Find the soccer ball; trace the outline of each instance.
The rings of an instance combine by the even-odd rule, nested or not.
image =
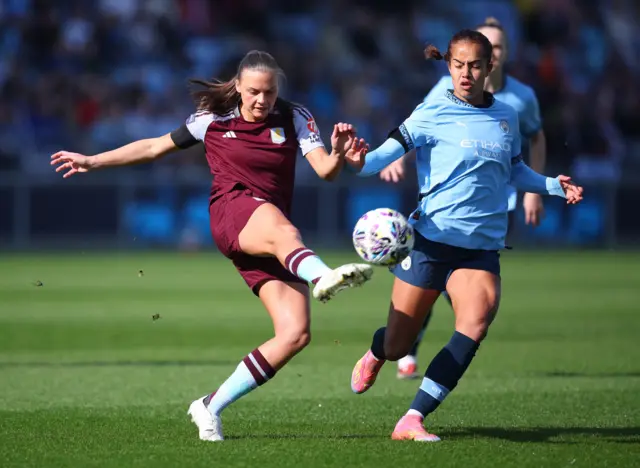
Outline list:
[[[384,208],[379,208],[365,213],[356,223],[352,237],[354,247],[359,256],[366,262],[376,265],[385,266],[393,266],[403,261],[409,254],[413,247],[415,238],[413,228],[402,214],[392,209]]]

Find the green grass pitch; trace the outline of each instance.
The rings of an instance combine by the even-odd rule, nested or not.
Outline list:
[[[496,467],[640,467],[640,253],[503,253],[503,299],[500,313],[470,369],[454,393],[428,421],[428,429],[444,438],[438,445],[391,441],[389,433],[414,396],[419,381],[396,381],[394,364],[387,364],[375,386],[365,395],[352,395],[349,384],[352,366],[368,347],[373,330],[385,322],[391,275],[381,268],[366,287],[344,293],[328,304],[313,304],[313,337],[311,345],[271,382],[230,407],[223,413],[227,440],[220,444],[202,443],[185,413],[191,400],[217,388],[245,354],[272,335],[267,315],[228,262],[213,253],[176,254],[6,255],[0,258],[0,467],[237,467],[371,466]],[[452,334],[453,314],[444,300],[438,306],[419,356],[422,369]],[[330,264],[354,260],[354,253],[326,255]]]

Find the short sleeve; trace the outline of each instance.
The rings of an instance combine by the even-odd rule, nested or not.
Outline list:
[[[522,112],[520,124],[521,132],[527,139],[538,133],[542,126],[539,104],[535,92],[531,89],[526,101],[524,111]]]
[[[214,114],[207,112],[197,112],[199,113],[192,114],[187,120],[185,125],[193,137],[199,141],[203,141],[207,130],[209,126],[214,119]]]
[[[401,134],[405,141],[408,150],[424,146],[431,145],[436,141],[434,134],[436,118],[436,111],[433,105],[427,102],[423,102],[418,106],[399,128]]]
[[[324,145],[321,139],[319,130],[311,113],[305,108],[297,105],[292,108],[294,125],[299,146],[300,146],[303,156],[315,149],[320,147],[324,148]]]
[[[177,147],[183,149],[191,147],[201,141],[203,141],[207,130],[209,126],[214,119],[214,115],[206,112],[198,112],[190,116],[182,126],[171,132],[171,138]]]

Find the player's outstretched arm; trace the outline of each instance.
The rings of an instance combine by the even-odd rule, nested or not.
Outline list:
[[[152,161],[159,158],[164,155],[178,149],[169,133],[160,137],[149,139],[140,140],[126,145],[111,151],[106,152],[93,156],[88,156],[77,153],[65,151],[59,151],[51,156],[51,166],[58,166],[55,172],[64,172],[63,178],[67,178],[77,173],[82,173],[109,167],[128,165],[143,163]]]
[[[534,171],[530,168],[518,156],[512,165],[511,176],[511,182],[518,190],[528,192],[542,194],[559,196],[567,199],[567,203],[571,204],[575,204],[579,202],[583,199],[583,188],[575,184],[569,176],[561,175],[555,178],[546,177]]]
[[[363,158],[366,153],[368,146],[364,140],[356,138],[356,132],[354,128],[351,124],[343,123],[337,123],[334,127],[331,139],[332,150],[330,155],[324,147],[318,147],[309,152],[305,156],[315,171],[322,179],[330,181],[334,179],[341,171],[346,157],[353,159]]]
[[[407,151],[405,147],[397,140],[393,138],[389,138],[380,146],[375,150],[365,153],[366,157],[354,158],[347,157],[346,162],[353,171],[357,172],[359,176],[366,177],[376,174],[395,161],[401,158]]]

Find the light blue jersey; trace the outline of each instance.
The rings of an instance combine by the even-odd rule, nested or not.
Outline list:
[[[516,110],[519,120],[519,129],[523,139],[523,145],[522,152],[525,159],[529,154],[529,139],[539,132],[542,126],[538,101],[534,90],[530,87],[511,76],[505,75],[503,86],[501,90],[494,94],[495,99],[509,105]],[[449,89],[453,89],[452,77],[447,75],[442,77],[426,96],[425,101],[429,99],[433,96],[439,96]],[[517,190],[512,186],[508,186],[509,208],[510,211],[516,208],[517,198]]]
[[[512,107],[495,99],[488,93],[490,104],[485,107],[475,107],[459,99],[451,91],[447,90],[439,94],[435,93],[417,107],[408,119],[378,148],[367,155],[361,176],[373,175],[414,148],[416,152],[420,198],[419,206],[411,217],[411,224],[428,240],[469,249],[498,250],[504,247],[508,218],[507,186],[512,183],[517,189],[528,192],[565,196],[558,180],[540,175],[533,171],[522,161],[518,114]]]

